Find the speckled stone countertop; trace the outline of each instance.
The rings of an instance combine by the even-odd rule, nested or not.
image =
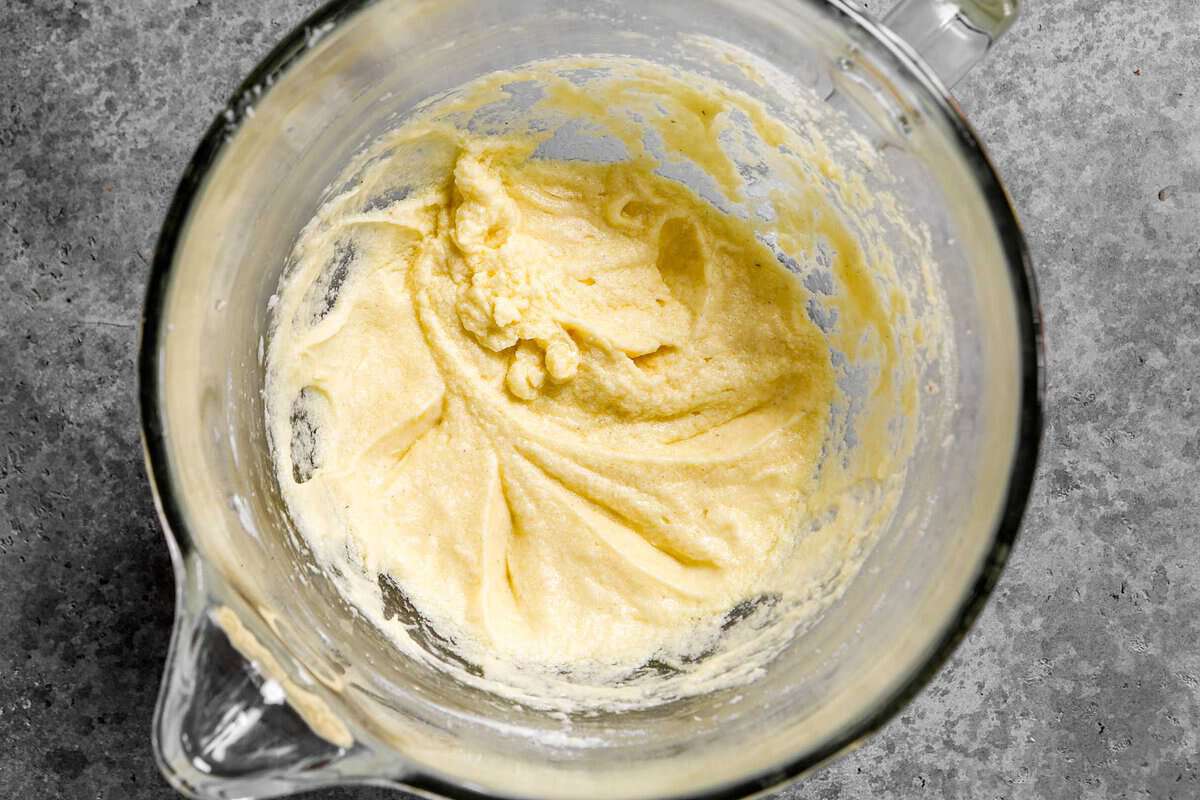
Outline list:
[[[859,750],[782,793],[796,800],[847,798],[1192,798],[1200,796],[1200,480],[1200,123],[1200,2],[1186,0],[1029,0],[1023,20],[956,92],[1004,176],[1026,228],[1039,276],[1048,342],[1048,416],[1041,469],[1018,547],[987,611],[946,669],[913,704]],[[0,4],[0,606],[0,798],[166,799],[174,796],[155,770],[149,742],[150,720],[171,622],[172,576],[140,460],[134,370],[137,324],[151,251],[169,198],[198,137],[244,73],[315,4],[288,0],[9,0]],[[378,789],[321,792],[323,800],[395,797]]]

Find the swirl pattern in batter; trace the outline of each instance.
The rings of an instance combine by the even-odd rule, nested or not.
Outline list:
[[[702,650],[695,633],[759,593],[800,546],[797,526],[809,513],[839,394],[827,336],[810,317],[810,295],[754,221],[725,211],[659,169],[659,163],[627,136],[628,157],[601,163],[544,156],[545,135],[475,132],[426,114],[403,127],[304,231],[283,284],[270,353],[268,408],[281,484],[296,523],[323,562],[376,579],[382,593],[401,597],[467,658],[563,670],[636,666],[654,658]],[[670,82],[659,85],[679,135],[712,150],[725,108],[716,98]],[[715,156],[717,182],[731,186],[738,177]],[[879,304],[868,284],[861,284],[858,310]],[[890,341],[890,332],[866,328],[850,333]]]

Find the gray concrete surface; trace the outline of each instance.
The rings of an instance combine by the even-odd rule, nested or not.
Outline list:
[[[794,800],[846,798],[1187,798],[1200,796],[1200,549],[1197,545],[1200,338],[1200,4],[1193,0],[1030,0],[1024,20],[957,92],[1006,179],[1025,223],[1040,279],[1048,339],[1048,422],[1039,479],[1017,551],[991,605],[952,662],[915,703],[858,751],[783,793]],[[8,0],[0,5],[0,651],[0,797],[141,800],[173,796],[154,768],[147,734],[171,617],[172,577],[145,481],[138,442],[134,368],[136,328],[151,249],[170,194],[199,135],[240,77],[313,3],[194,0]],[[378,789],[321,793],[324,800],[384,797]]]

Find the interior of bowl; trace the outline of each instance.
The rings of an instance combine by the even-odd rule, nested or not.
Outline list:
[[[928,82],[833,3],[668,2],[634,10],[619,3],[591,2],[565,9],[547,2],[421,4],[384,0],[308,29],[305,40],[241,97],[213,148],[211,163],[189,202],[176,245],[166,254],[157,330],[148,331],[153,399],[147,439],[159,489],[178,511],[176,530],[246,602],[246,626],[315,684],[358,737],[421,772],[409,782],[448,793],[465,784],[503,795],[636,797],[744,791],[818,762],[884,719],[930,673],[994,577],[1023,507],[1036,432],[1029,399],[1037,395],[1032,310],[1019,234],[989,167]],[[920,407],[902,492],[854,582],[752,682],[633,711],[563,715],[497,697],[430,663],[403,656],[388,637],[352,608],[317,565],[282,502],[267,440],[263,395],[271,300],[298,234],[355,155],[429,99],[485,74],[540,60],[584,54],[621,55],[686,69],[748,92],[785,120],[791,91],[804,91],[834,109],[881,163],[868,177],[872,191],[893,197],[918,234],[908,240],[891,233],[909,300],[936,305],[944,320],[941,345],[920,367]],[[789,87],[752,79],[746,64],[786,81]]]

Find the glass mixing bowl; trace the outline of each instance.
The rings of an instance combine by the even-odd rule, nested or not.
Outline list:
[[[179,585],[176,624],[154,724],[155,754],[170,783],[185,794],[205,798],[264,797],[339,783],[368,783],[452,797],[735,797],[769,788],[854,745],[896,713],[940,667],[984,603],[1013,542],[1030,487],[1040,432],[1039,326],[1028,254],[1011,205],[985,154],[946,89],[978,59],[1015,16],[1015,0],[905,0],[881,25],[842,0],[665,0],[655,3],[529,0],[345,0],[320,9],[266,58],[207,132],[181,182],[159,240],[144,312],[139,385],[146,459]],[[834,104],[885,159],[909,217],[928,228],[940,290],[947,302],[953,364],[942,365],[953,385],[922,400],[920,432],[897,513],[844,595],[752,684],[638,712],[565,718],[507,703],[397,653],[390,641],[355,612],[317,569],[282,505],[267,446],[262,396],[269,302],[297,235],[349,158],[422,100],[489,72],[560,55],[600,53],[637,57],[724,76],[724,67],[679,44],[696,38],[733,44]]]

